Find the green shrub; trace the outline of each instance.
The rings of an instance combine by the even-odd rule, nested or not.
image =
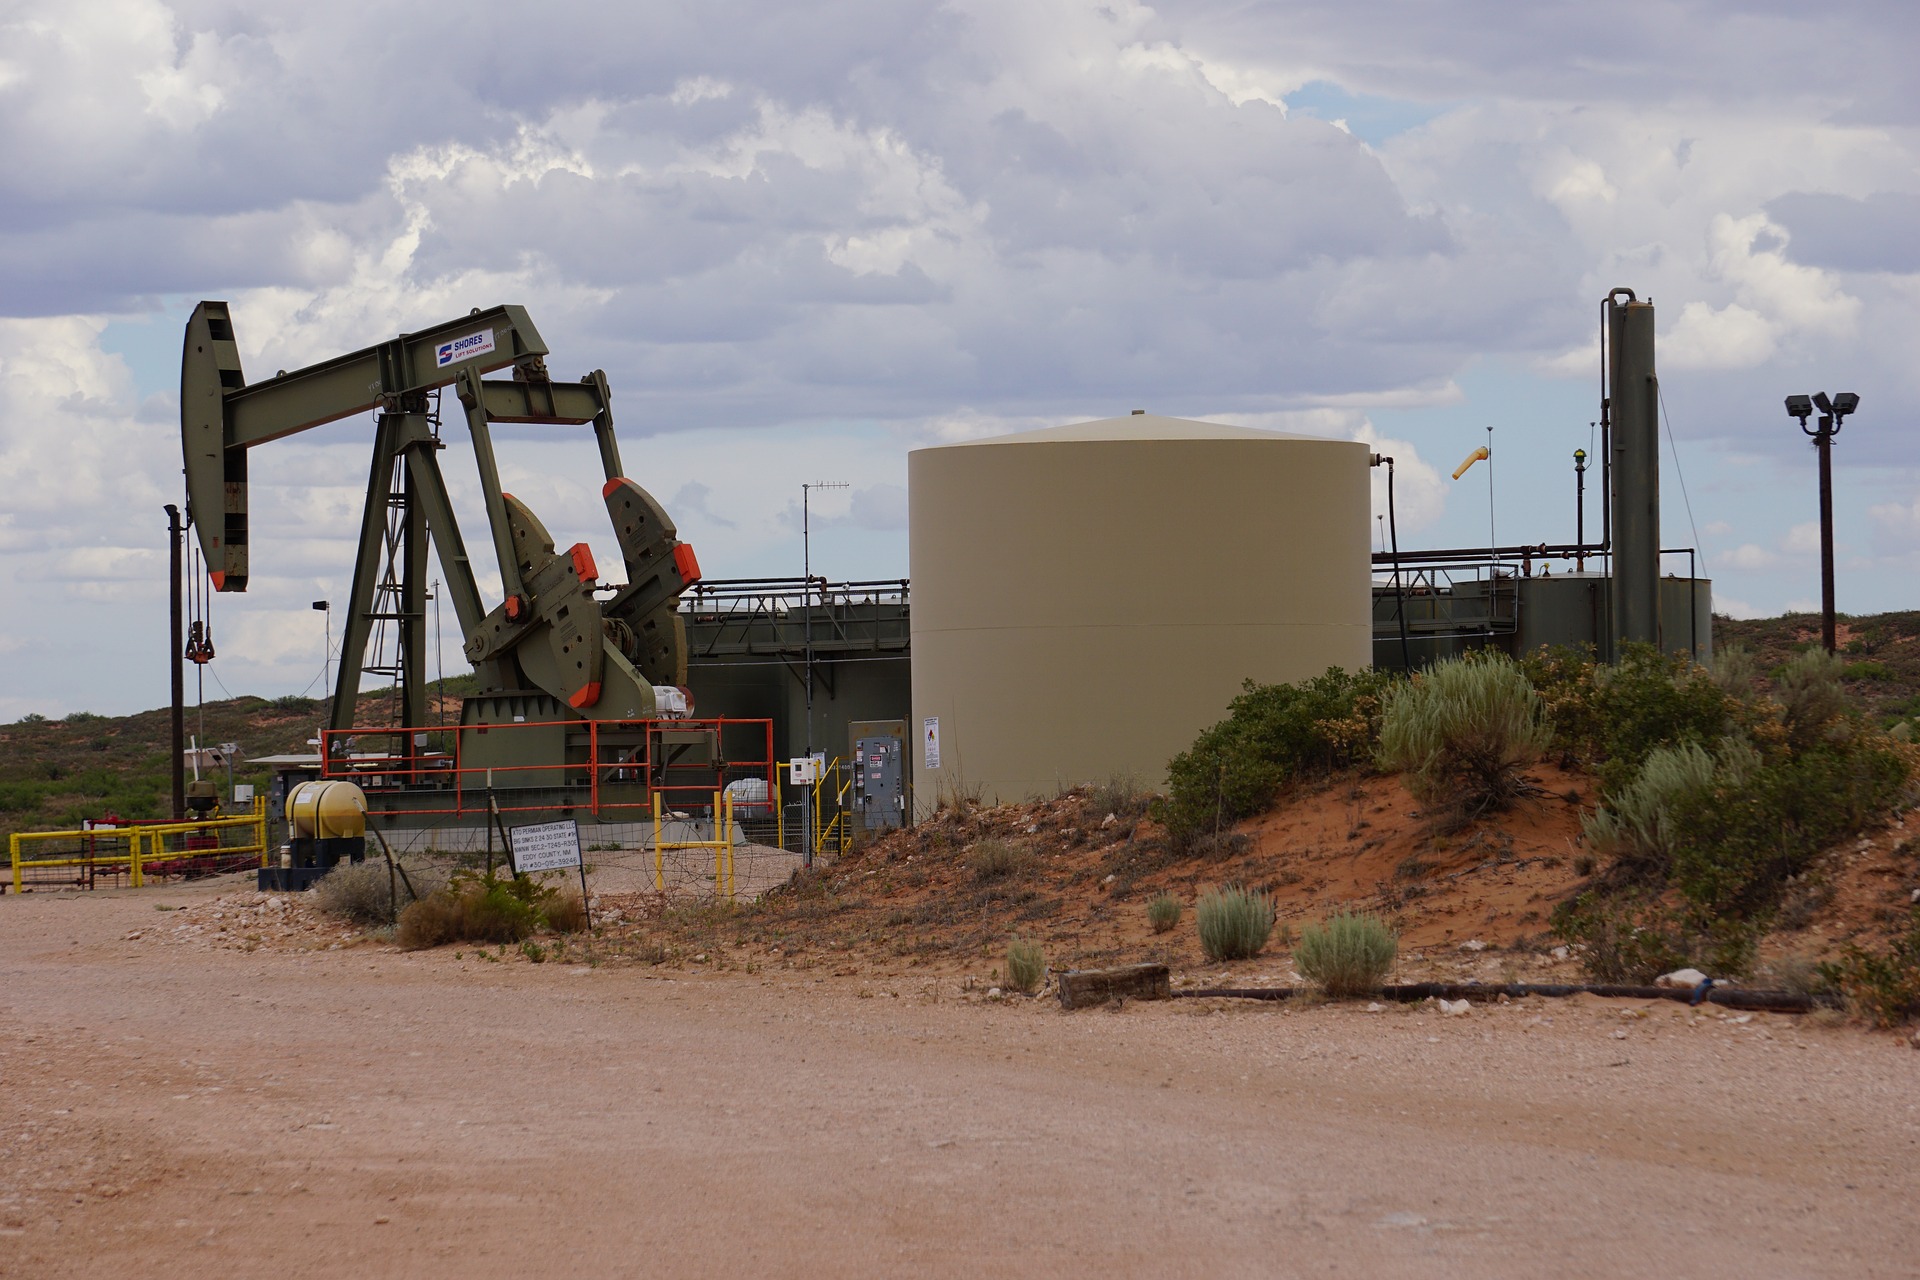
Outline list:
[[[1751,971],[1761,930],[1755,922],[1729,918],[1715,918],[1689,906],[1668,904],[1646,888],[1632,888],[1621,891],[1588,890],[1554,910],[1552,929],[1562,939],[1581,948],[1581,964],[1588,977],[1599,983],[1645,985],[1663,973],[1690,966],[1716,977],[1739,977]]]
[[[1320,987],[1330,998],[1350,998],[1377,992],[1392,969],[1397,955],[1397,936],[1379,917],[1365,914],[1339,913],[1328,918],[1323,924],[1305,926],[1292,958],[1299,973]]]
[[[1750,745],[1723,743],[1724,759],[1694,743],[1656,749],[1646,757],[1633,781],[1584,820],[1584,836],[1595,853],[1635,867],[1666,875],[1673,867],[1679,808],[1685,800],[1710,792],[1717,778],[1743,780],[1759,763]]]
[[[1692,744],[1652,751],[1639,770],[1586,825],[1595,851],[1612,859],[1595,888],[1557,910],[1553,927],[1564,939],[1584,944],[1587,971],[1600,981],[1643,981],[1669,969],[1691,965],[1716,975],[1745,973],[1759,932],[1776,918],[1789,885],[1801,883],[1821,852],[1898,804],[1910,782],[1904,749],[1847,713],[1829,719],[1818,695],[1802,702],[1803,749],[1793,750],[1782,710],[1760,723],[1764,745],[1727,737],[1708,749]],[[1818,904],[1809,900],[1789,923],[1802,926]]]
[[[1487,651],[1439,662],[1387,698],[1381,725],[1379,759],[1384,767],[1407,773],[1410,790],[1426,804],[1447,806],[1469,815],[1508,806],[1522,791],[1521,770],[1538,759],[1551,743],[1552,731],[1542,703],[1521,668],[1503,654]]]
[[[1816,647],[1796,655],[1776,671],[1774,681],[1775,696],[1782,709],[1789,744],[1796,750],[1804,750],[1818,744],[1834,724],[1846,716],[1850,708],[1843,681],[1844,664],[1838,657]]]
[[[1564,765],[1591,768],[1600,774],[1603,795],[1612,796],[1629,784],[1653,750],[1691,744],[1710,748],[1729,732],[1750,731],[1754,717],[1742,695],[1751,689],[1751,663],[1733,649],[1723,656],[1723,670],[1711,673],[1683,653],[1664,655],[1648,644],[1625,645],[1616,664],[1596,664],[1590,654],[1564,648],[1540,649],[1524,658],[1521,665],[1541,697],[1554,726],[1552,749]]]
[[[1009,842],[994,837],[977,842],[968,853],[967,863],[976,880],[986,882],[1010,877],[1024,870],[1030,860],[1025,850]]]
[[[396,936],[399,945],[411,951],[461,941],[503,944],[520,942],[547,924],[547,910],[559,898],[558,892],[525,876],[503,878],[464,871],[455,873],[447,886],[408,905],[401,913]]]
[[[1024,940],[1016,940],[1009,944],[1006,963],[1007,982],[1010,987],[1027,994],[1033,994],[1039,990],[1043,982],[1046,970],[1044,953],[1039,944]]]
[[[1899,802],[1908,777],[1907,762],[1883,739],[1871,733],[1831,737],[1797,754],[1776,750],[1771,760],[1753,759],[1746,767],[1717,770],[1711,788],[1680,797],[1674,808],[1677,837],[1671,872],[1671,882],[1696,907],[1709,913],[1759,917],[1772,910],[1789,878],[1805,873],[1821,850],[1854,833]]]
[[[1920,908],[1914,908],[1909,915],[1905,934],[1895,937],[1885,953],[1877,954],[1850,943],[1843,949],[1839,960],[1820,966],[1820,975],[1839,989],[1855,1012],[1876,1027],[1892,1029],[1920,1011]]]
[[[1291,685],[1259,685],[1249,680],[1229,705],[1229,716],[1201,733],[1190,748],[1168,763],[1169,794],[1152,806],[1153,815],[1166,826],[1169,841],[1184,852],[1202,834],[1215,833],[1268,807],[1281,787],[1293,777],[1318,774],[1370,760],[1377,733],[1381,696],[1398,678],[1375,670],[1350,673],[1331,667],[1324,675]]]
[[[1169,892],[1163,892],[1151,899],[1147,906],[1147,917],[1154,933],[1159,934],[1168,932],[1176,926],[1182,912],[1182,902],[1177,896]]]
[[[1196,923],[1203,951],[1209,960],[1226,961],[1252,958],[1266,945],[1274,927],[1276,912],[1271,899],[1267,894],[1229,885],[1202,895],[1196,905]]]

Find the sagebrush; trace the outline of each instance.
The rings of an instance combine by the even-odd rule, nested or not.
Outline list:
[[[1148,902],[1147,911],[1148,919],[1153,932],[1157,934],[1169,932],[1176,926],[1182,913],[1183,906],[1179,897],[1169,892],[1164,892],[1157,895]]]
[[[1195,907],[1196,924],[1202,948],[1208,959],[1216,961],[1247,959],[1259,954],[1271,936],[1276,919],[1276,911],[1270,895],[1233,884],[1202,895]]]
[[[1008,947],[1006,969],[1008,985],[1014,989],[1027,994],[1033,994],[1039,990],[1044,980],[1046,968],[1043,949],[1036,943],[1025,940],[1014,940]]]
[[[1556,748],[1570,763],[1595,770],[1601,779],[1601,805],[1584,823],[1594,885],[1554,910],[1553,931],[1580,946],[1588,975],[1605,982],[1641,982],[1677,967],[1696,967],[1716,976],[1741,976],[1751,969],[1760,935],[1776,924],[1804,927],[1818,903],[1807,878],[1820,852],[1878,820],[1911,798],[1914,758],[1910,748],[1867,723],[1848,699],[1841,664],[1816,649],[1796,656],[1774,672],[1771,686],[1764,685],[1747,656],[1728,650],[1711,672],[1684,654],[1662,655],[1649,646],[1633,645],[1609,668],[1563,650],[1536,652],[1523,664],[1555,715]]]
[[[1387,924],[1375,916],[1362,913],[1341,913],[1328,917],[1322,924],[1305,926],[1293,952],[1293,961],[1300,974],[1321,988],[1331,999],[1351,998],[1379,991],[1397,958],[1397,936]]]
[[[1482,651],[1438,662],[1387,697],[1381,721],[1378,757],[1383,768],[1406,772],[1409,789],[1427,805],[1471,815],[1508,807],[1523,791],[1522,769],[1537,761],[1552,741],[1552,727],[1543,702],[1518,664],[1498,651]]]

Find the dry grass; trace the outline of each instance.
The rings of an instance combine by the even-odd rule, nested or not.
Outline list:
[[[415,901],[401,912],[395,937],[400,946],[410,950],[425,949],[451,942],[517,943],[531,936],[547,921],[549,908],[561,900],[555,893],[526,880],[505,880],[468,877],[457,879],[446,888]]]
[[[1084,802],[1084,810],[1088,818],[1098,822],[1111,813],[1121,823],[1136,823],[1147,814],[1150,805],[1155,797],[1153,792],[1142,785],[1132,775],[1115,775],[1102,784],[1097,784],[1087,790]]]
[[[990,838],[977,842],[967,854],[967,864],[976,880],[983,883],[1010,878],[1027,868],[1031,858],[1025,850],[1005,840]]]
[[[1015,940],[1008,947],[1006,967],[1008,986],[1026,994],[1033,994],[1039,990],[1044,980],[1046,969],[1044,953],[1039,944],[1023,940]]]
[[[396,907],[402,910],[418,897],[426,897],[446,885],[445,870],[406,856],[395,860],[404,875],[391,873],[384,857],[368,857],[364,862],[341,864],[311,888],[312,901],[319,909],[363,927],[377,927],[394,923]]]
[[[566,934],[581,932],[587,928],[587,913],[583,900],[576,894],[562,894],[546,905],[544,912],[547,926],[555,933]]]

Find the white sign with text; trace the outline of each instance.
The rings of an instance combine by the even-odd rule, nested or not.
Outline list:
[[[577,822],[570,820],[516,827],[510,830],[510,853],[516,875],[580,867],[582,863]]]

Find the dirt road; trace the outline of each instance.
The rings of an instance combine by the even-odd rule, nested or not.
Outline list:
[[[211,889],[0,898],[0,1275],[23,1276],[975,1275],[995,1271],[1048,1275],[1912,1275],[1920,1270],[1920,1054],[1887,1037],[1761,1015],[1747,1022],[1601,1002],[1529,1001],[1450,1019],[1433,1012],[1167,1003],[1066,1015],[1050,1002],[987,1002],[950,979],[838,979],[483,961],[354,945],[301,955],[154,944],[155,905],[204,898]]]

